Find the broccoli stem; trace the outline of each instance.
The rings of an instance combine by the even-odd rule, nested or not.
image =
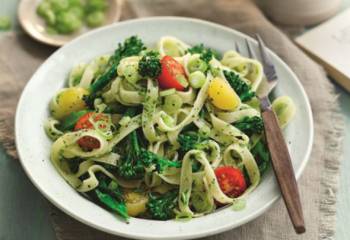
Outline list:
[[[114,62],[106,72],[102,75],[94,82],[92,84],[90,87],[90,90],[91,94],[94,94],[100,90],[101,90],[116,76],[117,72],[117,65],[120,63]]]
[[[141,152],[138,140],[136,130],[128,135],[128,143],[125,153],[126,157],[122,160],[120,165],[118,167],[118,175],[126,179],[140,179],[144,177],[144,173],[145,173],[144,167],[142,163],[139,159],[140,153]]]
[[[166,158],[156,154],[152,152],[145,149],[141,149],[140,159],[145,167],[150,167],[151,165],[155,165],[156,167],[156,171],[160,173],[164,171],[166,168],[173,167],[180,168],[181,166],[181,162],[176,161],[172,161]]]
[[[137,36],[133,36],[126,39],[123,44],[119,44],[118,48],[115,50],[114,55],[110,58],[109,62],[109,66],[103,74],[97,79],[94,82],[90,87],[90,95],[85,99],[88,106],[93,107],[93,102],[97,95],[97,92],[101,90],[110,83],[110,81],[114,79],[117,75],[117,68],[121,60],[126,57],[137,55],[146,48],[141,40]]]

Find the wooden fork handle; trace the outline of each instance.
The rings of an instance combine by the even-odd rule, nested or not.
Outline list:
[[[282,132],[278,124],[277,118],[274,112],[270,109],[266,109],[262,114],[265,130],[267,144],[271,155],[272,163],[275,174],[285,203],[290,217],[295,230],[298,234],[305,233],[305,226],[300,197],[296,180],[291,160],[287,146],[283,137]]]

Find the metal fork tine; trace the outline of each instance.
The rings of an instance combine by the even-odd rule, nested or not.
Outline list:
[[[262,62],[264,68],[264,72],[269,82],[276,80],[277,78],[275,69],[271,59],[268,53],[267,52],[267,48],[261,37],[257,34],[256,33],[256,37],[258,42],[259,50],[261,58],[261,62]]]
[[[254,51],[253,50],[248,40],[246,38],[245,41],[248,52],[249,59],[250,58],[257,59],[257,58]]]
[[[257,35],[256,33],[256,39],[257,39],[260,52],[261,58],[262,58],[262,62],[265,64],[270,64],[272,62],[269,56],[266,51],[267,48],[264,42],[258,33]]]

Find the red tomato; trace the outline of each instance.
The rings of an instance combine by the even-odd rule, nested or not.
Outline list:
[[[233,197],[237,197],[241,195],[246,189],[246,184],[245,179],[242,172],[238,169],[233,167],[227,166],[222,166],[224,167],[219,167],[215,170],[215,174],[220,186],[221,190],[226,194],[229,196]]]
[[[101,114],[103,113],[98,114],[93,112],[88,112],[80,118],[76,124],[74,129],[75,131],[85,129],[93,129],[94,127],[90,120],[91,116],[93,119],[93,121],[97,121],[106,119],[107,122],[108,118],[105,114]],[[84,136],[77,141],[78,145],[84,150],[87,151],[91,151],[100,147],[100,142],[96,138],[89,136]],[[99,128],[106,128],[106,124],[102,123],[99,126]]]
[[[100,142],[96,138],[89,136],[82,136],[77,142],[80,147],[85,151],[92,151],[94,149],[98,149],[100,146]]]
[[[108,121],[108,116],[104,114],[100,113],[88,112],[80,118],[76,124],[74,129],[75,131],[83,129],[92,129],[94,128],[92,123],[91,123],[89,119],[93,116],[93,121],[97,121],[104,120]],[[100,123],[99,128],[105,128],[106,126],[105,124],[101,124]],[[96,115],[94,116],[92,115]]]
[[[188,86],[188,83],[183,66],[173,58],[170,56],[164,56],[161,60],[161,67],[162,65],[161,73],[158,78],[159,86],[164,89],[174,88],[177,90],[181,91]]]

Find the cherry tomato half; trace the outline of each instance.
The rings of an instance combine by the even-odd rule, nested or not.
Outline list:
[[[93,118],[93,121],[97,121],[104,120],[108,121],[108,116],[102,113],[98,114],[93,112],[88,112],[79,119],[75,126],[74,130],[76,131],[84,129],[93,129],[94,127],[89,118]],[[96,138],[89,136],[82,136],[77,142],[80,147],[85,151],[91,151],[94,149],[98,149],[100,146],[100,142]],[[106,124],[102,122],[98,127],[102,129],[106,128]]]
[[[230,166],[222,166],[224,167],[219,167],[215,170],[215,174],[220,186],[221,190],[227,195],[233,197],[237,197],[243,194],[247,187],[243,173],[238,169]]]
[[[163,89],[175,88],[176,90],[183,91],[188,85],[188,81],[186,77],[185,71],[182,65],[173,58],[170,56],[164,56],[161,60],[161,67],[162,65],[161,73],[158,78],[159,86]]]
[[[89,136],[82,136],[77,142],[80,147],[85,151],[92,151],[92,150],[100,148],[100,144],[99,140],[93,137]]]
[[[102,113],[100,113],[88,112],[79,119],[76,124],[74,130],[77,131],[83,129],[92,129],[94,128],[92,122],[91,124],[90,118],[93,117],[93,121],[97,122],[98,121],[102,120],[109,121],[108,116]],[[100,124],[99,127],[100,128],[107,127]]]

